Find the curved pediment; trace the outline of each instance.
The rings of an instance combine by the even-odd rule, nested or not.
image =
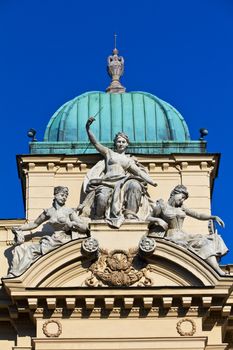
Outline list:
[[[87,287],[86,280],[91,277],[90,266],[94,261],[82,255],[81,250],[81,240],[73,240],[43,256],[34,263],[25,273],[20,276],[15,278],[5,279],[4,283],[7,289],[24,288],[22,289],[33,288],[39,289],[44,288],[83,288]],[[155,252],[151,256],[144,258],[144,269],[147,269],[148,274],[152,282],[150,287],[191,287],[212,286],[216,285],[221,278],[211,267],[196,255],[170,242],[161,239],[157,239]],[[132,287],[137,286],[132,284]]]

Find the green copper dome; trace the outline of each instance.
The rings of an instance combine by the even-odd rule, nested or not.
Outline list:
[[[94,115],[100,111],[96,117],[96,121],[91,128],[100,142],[111,142],[117,132],[122,131],[127,134],[131,142],[152,142],[169,140],[184,141],[190,140],[188,128],[183,118],[178,111],[165,102],[150,94],[141,92],[122,93],[112,94],[100,92],[90,92],[77,97],[63,105],[52,117],[50,120],[45,133],[44,141],[88,141],[85,129],[85,125],[88,117]]]
[[[71,154],[96,153],[96,151],[90,144],[86,133],[85,126],[88,117],[96,115],[96,121],[92,124],[91,129],[99,142],[111,147],[113,138],[117,132],[122,131],[128,135],[130,140],[130,145],[129,149],[130,153],[152,154],[158,153],[203,152],[200,141],[191,141],[189,131],[185,120],[177,110],[166,102],[149,93],[141,92],[117,93],[93,92],[87,92],[69,101],[59,108],[50,119],[46,129],[43,142],[31,142],[31,153],[60,153]]]

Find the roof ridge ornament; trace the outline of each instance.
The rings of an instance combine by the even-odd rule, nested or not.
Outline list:
[[[113,93],[123,93],[127,90],[122,85],[120,82],[120,77],[123,75],[124,71],[124,59],[122,56],[118,56],[119,51],[116,47],[116,39],[117,35],[115,33],[114,36],[114,48],[112,52],[112,55],[108,56],[107,60],[108,64],[107,68],[109,76],[112,78],[112,82],[106,90],[106,92]]]

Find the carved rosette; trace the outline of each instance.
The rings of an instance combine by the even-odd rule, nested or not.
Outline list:
[[[91,237],[82,242],[82,247],[84,254],[88,255],[93,254],[97,254],[99,249],[99,244],[97,240],[95,238]]]
[[[143,236],[140,241],[139,244],[139,248],[141,253],[145,255],[145,254],[148,255],[153,254],[154,251],[156,247],[156,243],[154,239],[147,236]]]
[[[150,271],[150,266],[146,263],[137,255],[138,251],[137,247],[128,251],[122,250],[114,250],[110,252],[101,248],[100,253],[98,260],[89,267],[89,271],[91,272],[91,276],[84,281],[87,286],[124,286],[126,287],[134,285],[137,286],[150,286],[152,282],[147,273]]]

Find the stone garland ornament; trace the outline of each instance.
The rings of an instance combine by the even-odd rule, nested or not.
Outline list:
[[[196,332],[196,325],[194,321],[193,320],[188,318],[184,318],[177,323],[176,328],[178,333],[182,336],[193,336]],[[189,326],[190,330],[186,330],[187,325]]]
[[[49,320],[45,322],[42,327],[43,333],[48,337],[59,337],[62,333],[62,326],[60,322],[56,320]],[[51,325],[53,329],[54,325],[57,329],[57,331],[56,332],[52,332],[49,328],[50,328]]]
[[[89,268],[89,270],[91,273],[91,277],[88,277],[85,281],[86,286],[90,287],[103,286],[121,286],[128,287],[133,285],[136,286],[150,286],[152,282],[151,278],[147,275],[150,270],[150,266],[145,262],[137,256],[138,250],[137,248],[132,248],[127,251],[118,249],[110,252],[105,249],[100,249],[100,253],[97,261],[92,264]]]

